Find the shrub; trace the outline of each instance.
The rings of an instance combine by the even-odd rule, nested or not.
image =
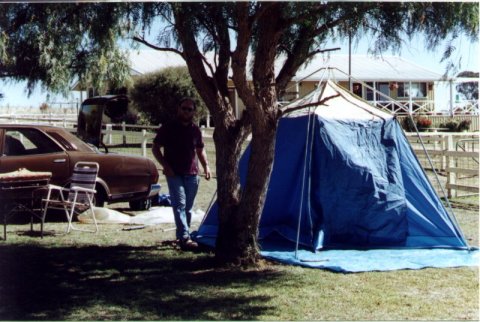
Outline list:
[[[415,132],[415,126],[414,122],[413,122],[411,117],[407,116],[402,121],[401,125],[403,129],[407,132]]]
[[[196,101],[197,105],[196,120],[206,116],[207,110],[195,87],[186,67],[172,67],[163,69],[160,71],[146,74],[136,79],[134,84],[130,91],[130,97],[132,100],[132,106],[144,115],[139,115],[139,122],[144,124],[155,125],[167,122],[176,117],[177,106],[182,97],[191,97]]]
[[[418,117],[416,120],[416,124],[419,131],[420,131],[423,129],[431,127],[432,123],[433,122],[429,119],[425,117]]]
[[[442,128],[447,128],[448,130],[446,131],[451,132],[457,132],[458,122],[454,121],[450,121],[445,123],[440,124],[441,129]]]
[[[448,130],[446,131],[451,132],[457,132],[468,131],[470,127],[471,123],[471,121],[469,120],[463,120],[459,122],[455,121],[451,121],[444,123],[440,124],[441,129],[442,128],[447,128]]]
[[[458,123],[457,130],[458,132],[467,131],[469,130],[471,123],[471,121],[469,120],[463,120]]]

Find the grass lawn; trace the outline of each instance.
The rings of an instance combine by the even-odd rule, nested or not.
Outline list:
[[[65,235],[60,232],[66,227],[64,222],[48,222],[46,226],[46,236],[42,239],[30,232],[28,224],[13,224],[8,226],[7,241],[0,241],[0,320],[408,320],[479,320],[479,268],[430,269],[344,274],[266,262],[256,269],[239,269],[227,270],[214,267],[212,253],[182,252],[173,245],[174,234],[169,223],[138,230],[123,231],[121,225],[101,225],[99,234],[76,232]],[[454,209],[470,245],[479,246],[479,221],[478,210]],[[215,187],[215,179],[210,182],[202,180],[196,207],[206,210]],[[110,206],[122,210],[125,204]]]

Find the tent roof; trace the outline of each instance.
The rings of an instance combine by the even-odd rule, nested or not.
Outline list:
[[[306,96],[283,107],[282,110],[286,111],[291,110],[291,113],[287,113],[288,117],[294,117],[304,115],[313,111],[316,114],[326,119],[347,120],[392,119],[393,115],[380,110],[372,106],[363,100],[355,96],[330,80],[324,82],[315,90]],[[306,105],[311,107],[300,108]],[[321,101],[321,104],[314,104]]]

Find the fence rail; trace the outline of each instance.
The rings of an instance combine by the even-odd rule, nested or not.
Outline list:
[[[430,179],[440,196],[442,188],[446,189],[449,198],[475,194],[479,194],[479,133],[446,133],[442,134],[420,133],[420,137],[415,133],[407,133],[407,137],[412,145],[413,149],[423,168],[428,172],[437,172],[441,182],[439,186],[432,177]],[[137,132],[113,130],[109,128],[104,131],[104,142],[109,149],[130,153],[136,153],[146,157],[153,158],[150,147],[155,136],[154,126]],[[211,163],[215,165],[215,148],[212,136],[212,129],[203,129],[207,153]],[[428,158],[432,159],[433,167],[429,164]],[[427,151],[422,148],[422,141]]]
[[[450,197],[456,197],[471,194],[479,194],[479,133],[468,132],[464,133],[439,133],[420,132],[420,139],[416,133],[406,133],[407,137],[411,144],[413,149],[424,169],[428,172],[433,170],[438,173],[441,181],[440,185],[431,180],[438,193],[445,189]],[[109,124],[103,127],[103,142],[109,150],[113,151],[139,155],[155,159],[151,153],[151,146],[158,126],[150,126],[130,125],[123,123],[121,124]],[[9,123],[22,123],[34,121],[40,123],[45,123],[64,127],[75,133],[76,121],[71,115],[54,116],[46,114],[30,117],[18,115],[13,117],[8,116]],[[203,128],[207,153],[211,164],[215,164],[215,149],[212,137],[213,129],[209,128]],[[478,130],[478,117],[470,115],[455,116],[455,120],[468,119],[472,121],[471,130]],[[433,121],[434,126],[452,119],[448,116],[429,116]],[[0,115],[0,120],[5,119],[4,115]],[[430,164],[429,159],[433,162],[433,168]],[[423,149],[425,145],[427,155]]]
[[[13,123],[13,124],[22,123],[36,123],[53,125],[57,126],[61,126],[65,128],[73,128],[77,123],[78,114],[64,114],[44,113],[39,114],[0,114],[0,122]]]
[[[418,159],[426,171],[435,171],[443,181],[441,185],[446,189],[448,197],[460,197],[479,193],[479,133],[451,133],[439,134],[421,133],[420,138],[415,134],[411,133],[407,134],[408,138]],[[422,142],[426,149],[426,154],[422,147]]]

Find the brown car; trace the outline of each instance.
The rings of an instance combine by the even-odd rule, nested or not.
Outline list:
[[[96,188],[96,206],[103,206],[105,202],[109,203],[124,202],[128,201],[131,209],[138,210],[149,209],[153,197],[157,196],[160,189],[158,182],[159,174],[156,166],[150,159],[143,157],[101,152],[96,148],[87,144],[74,135],[63,128],[44,125],[32,125],[0,124],[0,173],[15,171],[21,168],[25,168],[31,171],[47,171],[52,173],[51,183],[62,186],[68,185],[75,163],[79,161],[87,161],[96,162],[100,165]]]

